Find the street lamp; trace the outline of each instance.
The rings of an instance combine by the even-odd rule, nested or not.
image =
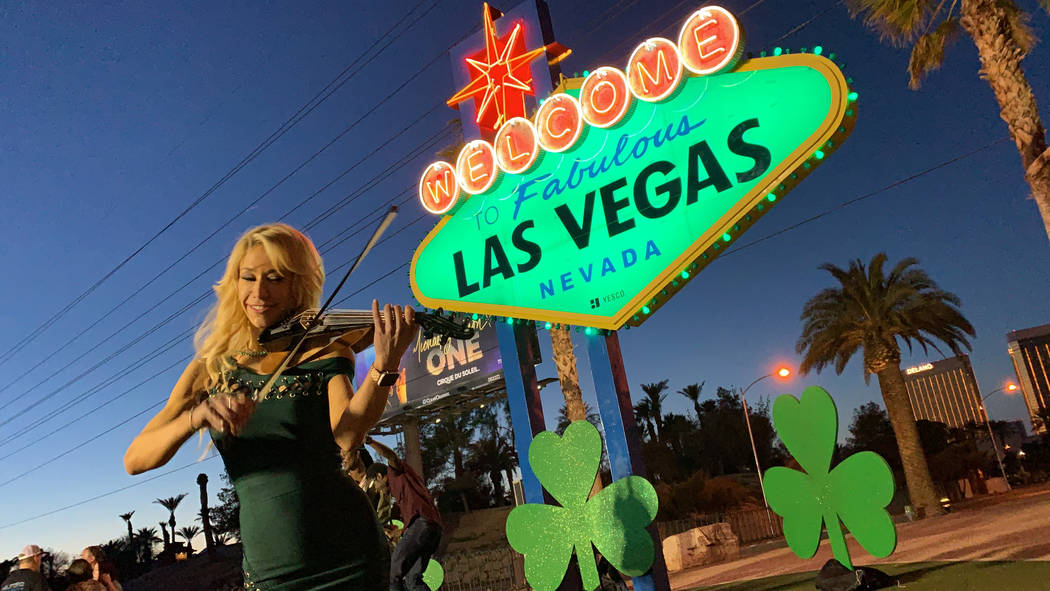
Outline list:
[[[740,397],[744,413],[747,428],[756,466],[756,471],[758,478],[770,526],[770,533],[773,534],[773,525],[771,516],[769,514],[769,508],[764,489],[763,477],[750,423],[749,417],[749,413],[745,398],[746,392],[753,386],[764,379],[775,376],[784,379],[788,378],[792,373],[790,369],[786,367],[779,367],[775,373],[766,374],[757,378],[740,392]]]
[[[1000,470],[1008,491],[1012,490],[1007,477],[1001,455],[990,425],[990,419],[984,401],[989,397],[999,392],[1005,391],[1010,392],[1014,392],[1018,389],[1017,385],[1011,382],[1007,383],[982,397],[981,402],[981,408],[985,416],[987,429]]]

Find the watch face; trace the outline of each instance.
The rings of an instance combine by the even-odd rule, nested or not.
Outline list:
[[[389,387],[395,385],[397,382],[399,377],[399,373],[393,372],[388,373],[382,373],[378,380],[378,385],[381,387]]]

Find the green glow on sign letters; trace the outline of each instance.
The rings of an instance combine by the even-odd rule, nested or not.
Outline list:
[[[803,176],[802,163],[816,164],[815,154],[841,125],[848,90],[841,73],[826,58],[807,53],[749,60],[734,71],[710,76],[687,76],[669,98],[655,103],[633,100],[623,120],[611,129],[590,128],[565,152],[543,154],[532,168],[520,174],[500,173],[486,193],[460,197],[463,201],[430,232],[413,256],[411,278],[413,293],[423,306],[502,317],[514,325],[514,318],[606,329],[621,329],[638,311],[647,316],[668,300],[650,301],[661,290],[700,271],[684,271],[696,259],[710,260],[739,238],[745,218],[770,209],[789,189],[777,185],[790,175]],[[570,84],[565,93],[579,94]]]

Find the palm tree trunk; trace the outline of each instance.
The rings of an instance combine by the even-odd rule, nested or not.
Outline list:
[[[1048,237],[1050,237],[1050,151],[1047,147],[1046,131],[1039,114],[1034,94],[1021,66],[1025,52],[1018,44],[1006,10],[994,0],[962,0],[960,22],[977,46],[982,66],[980,73],[991,87],[999,104],[1001,117],[1006,123],[1022,159],[1025,176],[1041,214]]]
[[[920,517],[939,514],[941,509],[920,440],[915,420],[898,362],[894,364],[888,364],[877,374],[881,391],[896,438],[911,502]]]
[[[209,516],[209,509],[207,497],[207,487],[208,479],[206,474],[202,473],[197,476],[197,482],[200,488],[201,518],[203,531],[209,556],[213,559],[216,555],[215,546]]]
[[[576,359],[569,329],[565,327],[555,327],[550,329],[552,344],[553,355],[561,388],[565,401],[567,418],[571,421],[586,420],[586,408],[582,400],[582,394],[579,386]]]
[[[581,420],[587,420],[587,410],[582,398],[582,394],[579,384],[576,359],[569,329],[563,326],[551,327],[552,350],[560,385],[565,401],[566,415],[570,422]],[[588,498],[592,497],[602,489],[600,474],[597,474]]]

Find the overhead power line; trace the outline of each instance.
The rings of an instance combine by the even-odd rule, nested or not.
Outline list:
[[[263,197],[279,185],[285,180],[291,176],[296,171],[302,168],[308,162],[314,158],[318,154],[322,152],[326,149],[356,125],[361,121],[371,112],[375,110],[375,105],[371,111],[368,113],[361,117],[344,130],[319,151],[315,152],[315,154],[309,158],[294,171],[288,175],[269,190],[263,193],[264,194],[254,201],[253,204],[256,203]],[[388,95],[387,99],[388,98],[402,89],[406,85],[408,81],[413,79],[419,75],[423,71],[429,67],[438,59],[444,55],[450,49],[461,41],[471,33],[467,32],[469,33],[465,34],[448,46],[444,51],[440,53],[433,59],[416,73],[411,76],[400,86]],[[50,415],[38,421],[29,427],[31,429],[40,424],[48,421],[65,411],[71,408],[88,397],[101,390],[101,387],[98,387],[83,395],[72,403],[65,406],[57,411],[53,411]],[[357,198],[356,196],[351,199],[349,195],[348,198],[346,198],[338,204],[334,206],[325,212],[316,217],[307,224],[307,228],[313,227],[315,225],[320,221],[328,217],[350,202]],[[315,192],[305,200],[301,202],[299,206],[294,207],[282,217],[282,219],[300,206],[311,200],[311,199],[344,175],[351,170],[357,166],[362,160],[358,160],[360,161],[346,170],[334,179]],[[391,141],[413,125],[416,122],[423,118],[427,114],[435,109],[437,105],[434,107],[432,107],[430,111],[419,117],[412,123],[406,126],[397,134],[391,138],[386,141],[383,145],[385,145]],[[73,382],[67,382],[67,384],[57,390],[46,396],[41,401],[45,400],[56,394],[60,391],[69,386]],[[211,235],[200,242],[189,251],[192,252],[202,244],[213,236],[218,233],[219,230],[215,230]],[[231,222],[242,213],[252,206],[250,205],[245,208],[239,213],[231,218],[224,224],[220,228],[220,230]],[[155,327],[146,333],[150,334],[157,329],[173,319],[170,315],[169,318],[165,321]],[[156,276],[146,284],[148,285],[154,281],[158,277],[168,270],[170,270],[174,266],[174,262],[173,264]],[[132,345],[138,342],[141,338],[134,341],[117,352],[117,354],[127,350],[128,346]],[[762,2],[764,0],[759,0],[750,6],[743,12],[746,12],[753,8]],[[162,302],[166,300],[186,286],[186,283],[183,286],[162,300]],[[0,442],[0,445],[2,445],[13,438],[13,435],[7,437],[4,442]],[[208,269],[209,270],[222,262],[221,258]],[[29,409],[24,409],[15,415],[20,416],[25,413]],[[88,374],[83,373],[72,381],[74,382]],[[176,261],[176,263],[180,261],[190,254],[188,252]],[[98,365],[95,366],[89,369],[87,373],[90,373],[96,369],[97,369]],[[116,331],[119,333],[124,329],[128,327],[132,323],[127,323],[120,331]],[[12,419],[10,418],[4,422],[0,422],[0,427],[10,421]],[[108,340],[117,334],[117,333],[113,333],[104,340]],[[2,388],[0,388],[0,392],[9,387],[10,383],[9,381],[9,385]],[[19,399],[29,392],[25,392],[15,400]],[[192,303],[194,304],[199,302],[201,298],[200,297]],[[198,278],[207,270],[197,275],[194,279]],[[117,308],[115,308],[106,313],[107,316]],[[209,292],[205,292],[201,297],[206,297]],[[182,312],[186,311],[189,307],[183,307]],[[594,27],[594,29],[600,29],[600,24]],[[27,374],[24,374],[14,381],[17,381]],[[78,360],[87,354],[86,353],[77,358]],[[136,319],[142,317],[145,313],[139,315]],[[110,360],[114,357],[112,355],[106,359]],[[147,311],[148,312],[157,307],[156,304],[154,307]],[[116,380],[109,380],[107,384],[111,383]],[[346,73],[350,68],[349,66],[343,73]],[[386,100],[386,99],[376,104],[377,106]],[[812,17],[806,24],[813,21]],[[126,298],[124,302],[129,301],[127,300],[131,298]],[[684,4],[684,0],[678,4]],[[39,362],[34,368],[40,365]],[[337,245],[341,244],[341,240]],[[55,354],[53,353],[49,358]],[[36,385],[39,386],[40,382]],[[608,11],[612,13],[612,10]],[[337,85],[336,89],[339,87]],[[418,20],[418,16],[416,20]]]
[[[62,507],[6,524],[0,526],[0,530],[6,529],[15,526],[71,509],[144,484],[182,470],[196,466],[202,462],[210,460],[218,456],[218,454],[214,454],[200,461],[196,461],[149,477],[144,478],[136,482]]]
[[[244,157],[238,163],[144,243],[127,256],[118,264],[48,319],[0,355],[0,367],[9,362],[19,350],[34,340],[51,326],[92,293],[192,210],[209,197],[235,175],[315,109],[319,106],[350,78],[336,84],[344,75],[364,58],[377,45],[406,21],[411,13],[427,0],[423,0],[402,16],[400,20],[356,58],[353,62],[301,107],[295,113]],[[413,23],[434,8],[439,2],[435,2],[427,10],[416,18]],[[406,26],[394,39],[405,33]]]
[[[330,208],[324,215],[314,219],[320,221],[332,215],[376,186],[393,172],[407,165],[417,157],[430,150],[438,143],[444,141],[448,133],[446,129],[436,132],[399,159],[351,192],[336,207]],[[160,328],[191,309],[210,295],[211,289],[206,289],[194,300],[125,345],[112,354],[40,399],[0,421],[0,428],[21,416],[31,409],[88,375]],[[207,272],[223,263],[226,257],[222,257],[154,305],[141,313],[101,341],[71,361],[70,365],[94,352],[98,346],[108,341],[154,310],[177,293],[190,285]],[[10,404],[20,400],[41,385],[52,379],[56,374],[52,374],[9,401]],[[39,363],[0,388],[1,392],[20,380],[39,365]],[[306,202],[308,198],[286,213],[291,213]],[[115,311],[116,307],[107,312],[107,316]],[[69,346],[67,341],[62,348]],[[48,357],[53,357],[57,351]]]
[[[242,209],[204,239],[200,241],[187,252],[110,310],[90,326],[82,331],[73,339],[64,341],[62,346],[54,351],[20,376],[0,388],[1,393],[59,352],[66,349],[71,343],[99,323],[128,301],[137,293],[154,282],[240,216],[336,142],[379,108],[383,104],[406,87],[408,83],[414,79],[431,66],[450,49],[468,35],[463,35],[408,78],[399,86],[373,105],[369,110],[358,118],[326,144],[250,204]],[[343,177],[424,118],[438,107],[439,103],[415,119],[351,166],[283,215],[281,219],[311,200],[335,182]],[[347,198],[342,201],[340,206],[315,217],[310,226],[327,217],[353,199]],[[221,260],[211,266],[218,265]]]
[[[154,403],[83,441],[16,475],[0,482],[0,489],[76,451],[123,426],[146,413],[166,403],[165,398]],[[170,364],[162,370],[141,381],[109,401],[99,406],[88,414],[99,410],[111,402],[125,395],[169,371],[182,363],[187,363],[193,356],[192,354],[183,357]],[[343,303],[383,280],[406,268],[410,263],[406,262],[390,270],[337,301],[336,306]],[[413,225],[430,216],[423,214],[377,242],[376,247],[390,240]],[[83,420],[83,416],[75,419],[44,437],[49,436]],[[5,456],[5,458],[38,443],[39,438],[30,444]],[[333,270],[338,270],[354,261],[349,260]]]
[[[866,200],[897,187],[906,184],[933,172],[987,150],[995,146],[1008,141],[1009,137],[1002,137],[980,147],[939,163],[907,177],[903,178],[870,192],[846,201],[833,208],[826,210],[792,225],[750,242],[738,246],[725,252],[722,256],[730,255],[818,220],[847,207]]]
[[[25,519],[21,521],[12,523],[6,525],[0,526],[0,529],[2,529],[23,523],[31,520],[40,518],[57,512],[69,509],[94,500],[117,493],[132,487],[137,486],[154,479],[159,478],[166,475],[174,472],[180,470],[190,467],[196,464],[196,461],[195,463],[186,465],[166,472],[146,479],[144,480],[123,488],[112,491],[103,494],[84,501],[63,507],[49,512]],[[377,283],[382,280],[388,277],[393,275],[393,274],[406,268],[409,264],[410,263],[406,262],[390,270],[368,284],[364,286],[363,286],[358,290],[351,294],[349,294],[335,303],[338,305],[346,301],[355,295]],[[160,404],[154,404],[154,405],[127,419],[121,423],[116,426],[112,427],[111,429],[99,434],[94,438],[100,437],[106,433],[112,431],[110,430],[115,429],[129,421],[138,416],[159,405]],[[828,9],[805,22],[801,25],[790,31],[779,39],[778,40],[782,39],[788,35],[792,34],[794,32],[803,28],[812,22],[816,18],[825,13],[828,12],[829,9]],[[413,221],[403,227],[393,234],[390,235],[379,243],[385,242],[389,239],[393,238],[393,236],[400,232],[404,230],[409,226],[413,225],[419,221],[427,217],[429,217],[425,215],[424,215],[417,218]],[[930,170],[919,174],[914,176],[904,180],[910,180],[913,178],[917,178],[917,177],[932,171],[941,166],[945,165],[950,163],[951,162],[947,162]],[[760,4],[765,0],[759,0],[753,4],[746,9],[745,8],[745,12],[758,5],[759,4]],[[21,475],[1,484],[0,482],[0,486],[3,486],[19,478],[21,478]],[[468,32],[468,35],[465,35],[448,47],[450,48],[460,41],[465,38],[470,34]],[[339,209],[338,207],[333,210],[331,210],[327,212],[329,216],[330,215]],[[92,411],[93,412],[97,411],[102,406],[104,406],[110,402],[112,402],[112,398],[111,400]],[[745,247],[750,246],[753,244],[749,244],[741,247],[731,252],[736,252],[736,250],[740,250],[742,248],[747,248]],[[114,272],[127,262],[130,258],[126,260],[119,266],[112,272]],[[868,197],[872,195],[867,195],[869,196],[864,196],[860,198],[853,200],[855,202]],[[1,365],[7,361],[7,359],[1,358],[0,359],[0,365]],[[176,364],[188,359],[188,357],[186,357],[176,362]],[[49,463],[52,461],[59,459],[57,457],[50,460],[47,462]],[[145,381],[147,381],[155,377],[160,374],[155,374],[155,375]],[[337,269],[342,267],[350,263],[344,263],[344,265],[340,265]],[[27,473],[31,472],[38,468],[43,466],[37,466],[39,467],[33,469],[28,472]],[[790,228],[784,230],[780,232],[778,232],[778,234],[788,230],[792,228]],[[136,387],[137,387],[141,385],[146,382],[141,382],[141,383],[135,386]],[[398,90],[399,90],[405,86],[404,83],[402,86],[397,89]],[[339,241],[335,246],[337,246],[343,242]],[[75,305],[79,300],[77,300],[71,305]],[[315,217],[316,223],[319,223],[320,220],[316,219]],[[142,248],[143,248],[150,243],[148,242],[147,242]],[[131,256],[135,256],[135,255],[139,251],[137,251]],[[210,458],[215,457],[217,456],[212,456],[206,459],[212,459]],[[90,293],[88,292],[84,294],[83,294],[86,298],[87,293]],[[953,160],[957,160],[963,158],[961,157]],[[807,223],[805,222],[810,221],[812,220],[808,220],[801,223]],[[48,435],[52,434],[58,431],[53,431],[53,432]],[[64,452],[64,454],[62,455],[64,455],[70,452]],[[180,338],[185,335],[180,335],[179,338]],[[164,371],[166,371],[172,367],[170,367],[165,370]],[[439,54],[438,58],[439,57],[443,54]],[[436,58],[431,62],[436,61]],[[46,327],[44,327],[43,330],[46,330]],[[16,348],[20,345],[16,345],[15,348]],[[815,218],[821,216],[817,216],[813,219],[817,219]],[[3,354],[6,356],[7,354],[8,353]],[[890,188],[892,187],[886,187],[888,188],[886,189]],[[444,51],[447,52],[447,49]],[[821,215],[825,215],[827,214],[823,214]],[[163,373],[163,370],[162,372],[158,373]],[[683,1],[682,3],[684,3],[684,0]],[[395,92],[397,92],[396,89]],[[50,326],[50,324],[47,325]],[[1004,140],[999,140],[1002,141]],[[328,186],[327,184],[326,187]],[[165,230],[167,229],[166,227]],[[162,232],[164,231],[163,229]],[[158,235],[159,237],[159,232]],[[765,237],[768,238],[770,237]],[[79,298],[82,299],[84,298]]]

